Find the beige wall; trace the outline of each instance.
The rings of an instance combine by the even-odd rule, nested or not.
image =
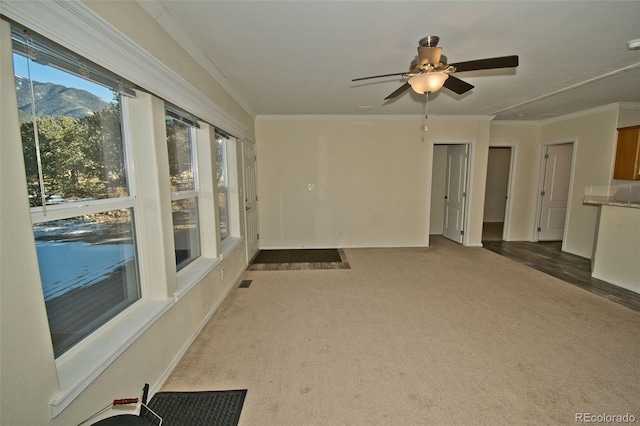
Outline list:
[[[636,125],[640,125],[640,105],[623,105],[620,109],[618,114],[618,118],[617,127],[627,127]]]
[[[563,245],[565,251],[587,258],[591,258],[593,249],[597,218],[597,207],[583,204],[585,188],[590,185],[608,185],[611,179],[613,162],[615,151],[615,142],[618,113],[617,108],[608,108],[601,112],[595,112],[541,125],[540,144],[546,144],[568,142],[574,142],[574,165],[570,190],[570,199],[565,227],[565,239]]]
[[[425,233],[440,233],[441,207],[433,198],[431,178],[438,185],[439,158],[432,144],[471,143],[470,182],[468,245],[480,245],[489,146],[511,146],[514,150],[509,218],[506,231],[508,240],[534,240],[534,233],[542,144],[576,142],[571,197],[566,225],[565,251],[591,258],[596,225],[596,208],[581,204],[586,185],[606,185],[610,182],[618,108],[612,106],[544,123],[508,123],[479,120],[430,120],[428,132],[421,132],[419,120],[360,119],[351,117],[258,117],[256,128],[259,150],[258,172],[259,176],[261,247],[381,246],[426,245]],[[636,108],[624,116],[627,123],[635,118]],[[309,183],[316,184],[316,192],[306,190]]]
[[[25,197],[26,189],[11,62],[1,61],[0,79],[0,173],[2,184],[0,188],[0,224],[2,237],[0,247],[0,312],[1,342],[0,425],[75,425],[101,409],[115,398],[139,396],[144,382],[156,386],[161,382],[190,340],[217,305],[246,265],[246,253],[243,244],[236,245],[216,267],[187,292],[147,329],[56,418],[50,419],[49,404],[57,395],[59,386],[41,287],[28,203]],[[245,112],[196,64],[176,44],[135,2],[88,2],[91,8],[161,60],[174,71],[247,127],[247,137],[254,135],[252,118]],[[1,21],[2,58],[11,58],[9,27],[5,21]],[[224,266],[225,278],[221,280],[221,270]]]
[[[433,151],[433,158],[431,192],[430,219],[429,235],[442,235],[444,227],[444,197],[446,193],[446,176],[447,154],[447,145],[435,145]]]
[[[12,78],[5,78],[6,74],[12,77],[11,61],[3,60],[0,64],[0,98],[2,106],[0,111],[0,178],[2,183],[0,187],[0,310],[1,341],[0,346],[0,424],[46,424],[48,403],[58,386],[43,294],[41,287],[29,208],[25,195],[27,191],[18,123],[17,109],[5,105],[16,105],[15,83]],[[1,40],[10,40],[10,28],[5,21],[0,21]],[[9,43],[1,43],[0,57],[5,58],[11,57],[11,47]]]
[[[261,247],[421,246],[426,244],[427,172],[428,143],[421,138],[420,121],[280,120],[257,120],[256,125],[259,157],[258,174],[260,213]],[[308,191],[308,184],[315,184],[315,192]]]
[[[640,209],[614,206],[601,206],[596,249],[594,259],[592,276],[635,292],[640,294],[640,234]]]
[[[472,147],[470,173],[471,195],[469,199],[470,222],[468,228],[468,245],[480,245],[489,127],[489,120],[430,120],[428,132],[423,132],[421,119],[375,119],[306,117],[282,118],[257,117],[256,128],[259,150],[258,173],[260,208],[261,247],[336,247],[391,246],[423,246],[428,244],[430,213],[432,152],[434,143],[470,143]],[[308,184],[315,184],[315,192],[308,191]]]

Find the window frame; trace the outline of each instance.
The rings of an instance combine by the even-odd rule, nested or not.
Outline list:
[[[215,143],[218,144],[218,140],[221,140],[221,150],[223,154],[223,159],[221,163],[217,157],[218,150],[216,148],[216,176],[218,176],[218,164],[223,164],[223,170],[222,177],[223,185],[220,184],[220,179],[217,179],[216,186],[218,198],[216,200],[216,204],[220,242],[223,243],[227,241],[232,235],[231,228],[230,204],[229,195],[230,191],[229,172],[229,166],[228,145],[231,139],[229,135],[222,131],[216,128],[215,131]],[[223,235],[222,230],[222,219],[221,221],[219,198],[221,194],[224,194],[226,209],[226,235]]]
[[[94,199],[74,200],[58,204],[49,204],[42,198],[42,205],[30,207],[30,218],[32,225],[41,224],[80,217],[87,215],[106,213],[121,210],[130,210],[131,222],[135,282],[128,283],[136,285],[132,294],[126,293],[127,297],[109,308],[105,317],[95,317],[96,322],[83,323],[82,328],[93,329],[85,333],[81,332],[82,336],[76,341],[58,346],[52,342],[56,363],[63,363],[68,359],[73,358],[98,330],[103,328],[144,299],[143,273],[140,265],[141,259],[140,240],[142,236],[136,223],[140,220],[140,211],[136,196],[137,192],[136,177],[134,172],[133,137],[131,130],[129,95],[135,95],[135,92],[129,92],[126,96],[122,91],[118,92],[101,81],[80,75],[72,70],[65,67],[66,63],[61,64],[45,64],[67,74],[72,75],[108,89],[118,95],[119,115],[119,125],[122,154],[123,170],[126,176],[127,196]],[[33,56],[18,49],[21,45],[12,37],[12,54],[19,56],[27,61],[34,61]],[[55,52],[59,49],[62,55],[67,55],[68,51],[51,43],[51,46],[44,46]],[[40,270],[40,285],[43,286],[43,274],[47,273]],[[27,75],[30,80],[29,84],[33,84],[30,75]],[[12,30],[21,29],[13,25]],[[37,168],[41,168],[42,164],[38,162]],[[51,328],[51,322],[48,317],[48,322]],[[93,65],[89,65],[94,69],[98,69]],[[69,87],[79,89],[73,85]]]
[[[193,119],[189,114],[169,104],[165,104],[165,127],[167,118],[177,121],[187,126],[190,144],[190,162],[192,177],[193,189],[175,191],[171,191],[171,200],[172,206],[175,201],[194,199],[196,206],[195,211],[197,215],[196,232],[198,236],[198,255],[192,258],[188,258],[188,262],[182,264],[176,263],[176,272],[179,274],[203,256],[201,221],[202,216],[200,212],[201,208],[200,206],[201,196],[198,158],[197,135],[198,124],[197,119]],[[174,233],[174,252],[175,250],[175,231]],[[166,139],[168,150],[168,135]],[[172,219],[172,226],[175,226]]]
[[[33,224],[69,218],[88,214],[92,214],[115,210],[130,208],[134,211],[134,221],[140,219],[136,216],[138,211],[136,178],[135,171],[133,149],[133,137],[131,129],[130,99],[126,96],[120,95],[121,127],[121,133],[123,148],[123,159],[127,176],[127,183],[129,195],[124,197],[117,197],[91,200],[75,201],[52,205],[30,207],[31,216]],[[140,234],[135,236],[139,238]]]

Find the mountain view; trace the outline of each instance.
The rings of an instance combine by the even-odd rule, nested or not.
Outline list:
[[[38,117],[47,116],[69,116],[75,118],[80,118],[93,114],[93,112],[101,109],[110,104],[109,103],[87,91],[79,89],[71,88],[51,83],[43,83],[34,81],[33,85],[36,104],[36,114]],[[15,76],[16,82],[16,90],[20,120],[22,122],[30,120],[31,108],[31,95],[28,80],[19,76]]]

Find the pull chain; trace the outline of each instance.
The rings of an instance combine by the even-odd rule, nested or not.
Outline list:
[[[424,118],[423,131],[428,131],[427,123],[428,117],[428,109],[429,91],[425,92],[426,99],[425,104],[425,114]]]

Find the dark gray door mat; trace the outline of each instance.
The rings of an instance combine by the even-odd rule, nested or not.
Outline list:
[[[248,268],[250,270],[293,270],[316,269],[350,269],[345,255],[343,249],[286,249],[284,250],[260,250]]]
[[[150,409],[163,419],[162,426],[237,426],[247,390],[232,390],[227,391],[181,392],[159,392],[154,395],[147,405]],[[158,419],[142,407],[143,414],[151,426],[159,424]]]

